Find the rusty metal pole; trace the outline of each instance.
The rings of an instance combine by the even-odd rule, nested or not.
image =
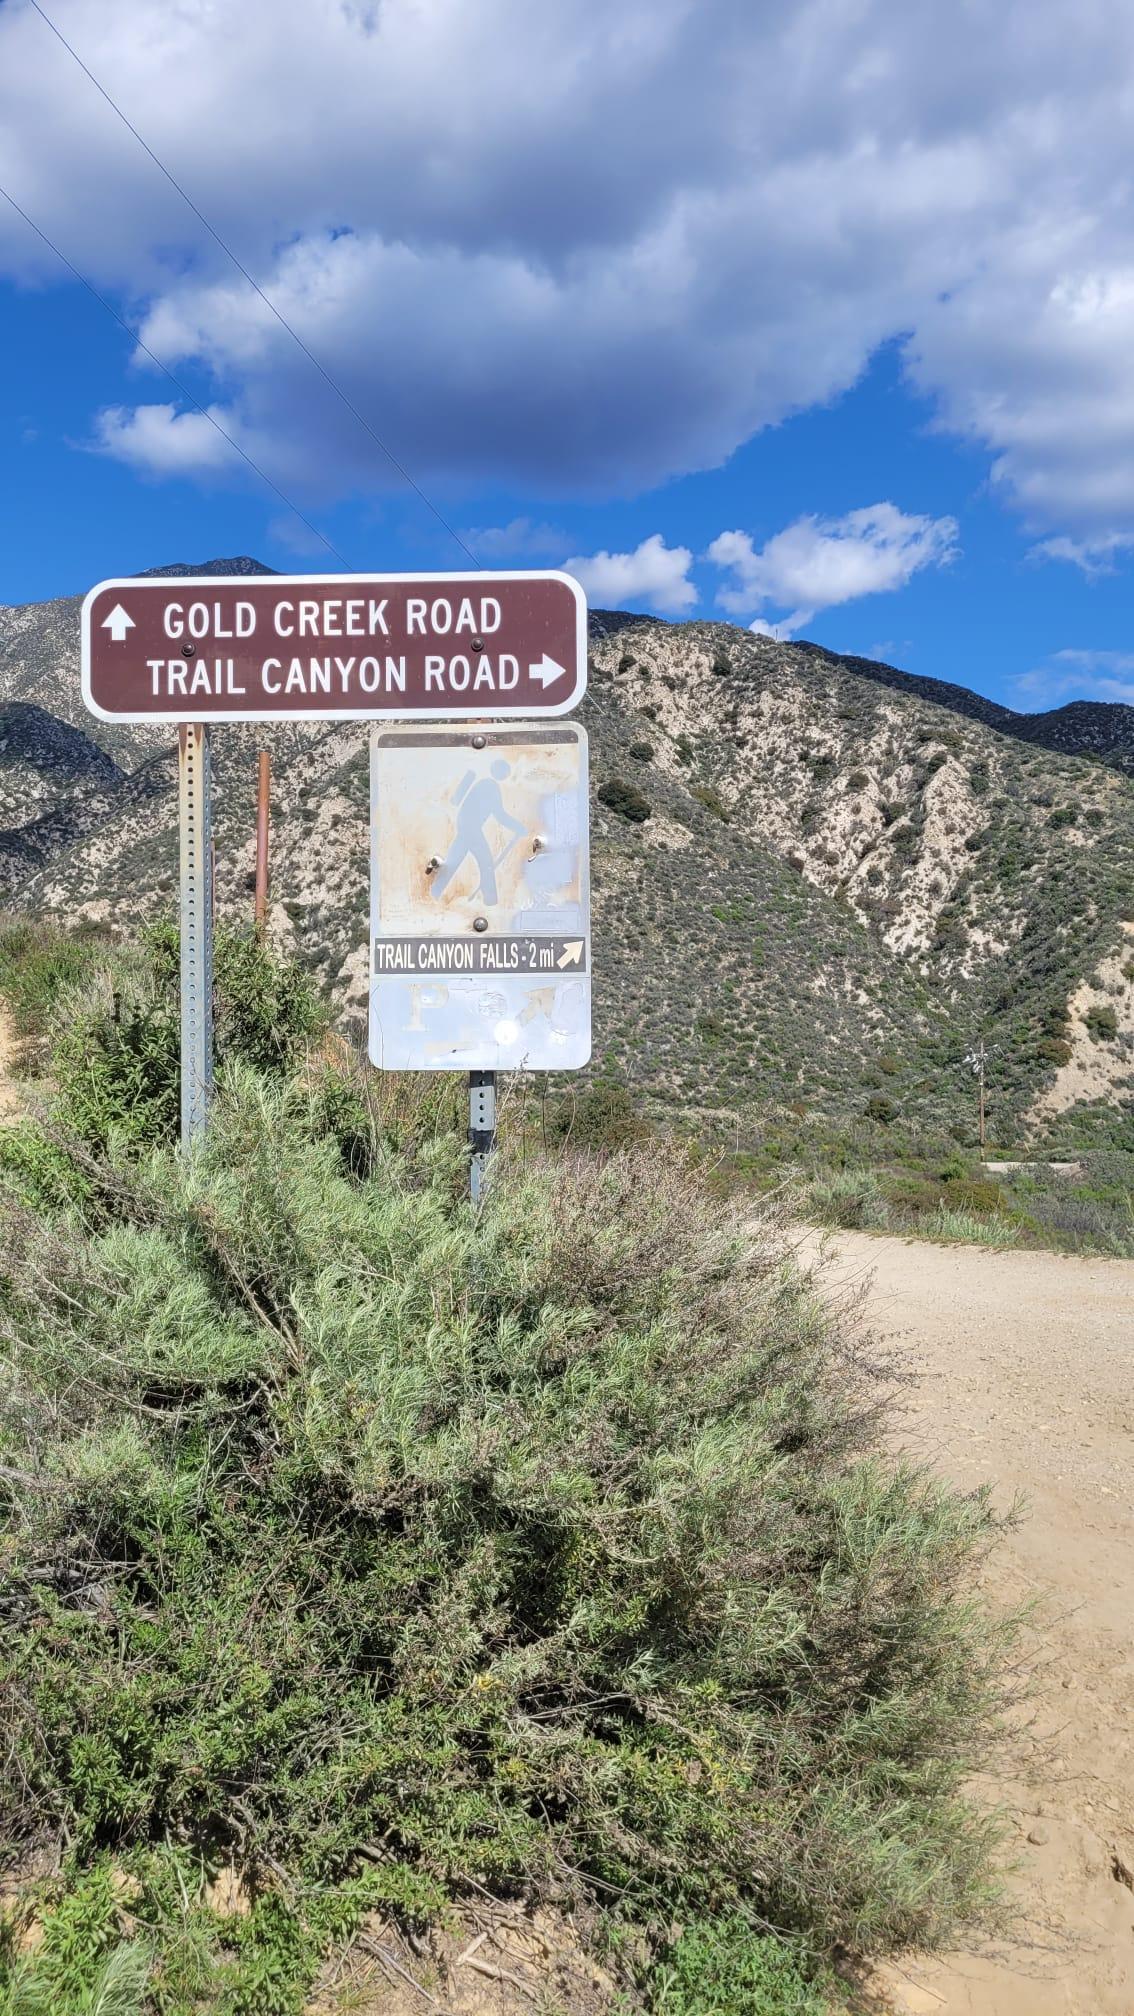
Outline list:
[[[205,1127],[213,1085],[213,895],[211,809],[211,756],[208,726],[183,724],[178,731],[179,772],[181,1037],[181,1144],[186,1150]]]
[[[259,753],[256,829],[256,848],[254,922],[257,934],[264,935],[267,919],[270,797],[270,753],[262,749]]]

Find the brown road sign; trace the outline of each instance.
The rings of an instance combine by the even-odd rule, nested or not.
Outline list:
[[[111,720],[188,722],[395,717],[403,719],[561,715],[579,703],[586,687],[586,602],[579,582],[560,572],[475,574],[126,578],[103,582],[86,596],[82,613],[82,687],[85,704],[98,717]]]

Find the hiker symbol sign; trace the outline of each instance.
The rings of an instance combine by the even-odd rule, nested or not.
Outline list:
[[[384,1069],[473,1070],[580,1068],[591,1055],[587,747],[585,732],[573,724],[467,729],[447,727],[374,728],[371,741],[372,891],[369,1044],[371,1062]]]

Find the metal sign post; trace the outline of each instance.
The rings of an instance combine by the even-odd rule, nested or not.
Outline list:
[[[496,1145],[496,1074],[492,1071],[472,1071],[469,1075],[469,1100],[470,1192],[474,1208],[481,1200],[488,1181],[490,1158]]]
[[[270,799],[270,753],[261,749],[258,760],[258,783],[256,829],[254,913],[255,928],[260,937],[265,933],[267,920]]]
[[[180,850],[181,1093],[181,1143],[186,1150],[205,1128],[213,1085],[213,895],[211,812],[211,772],[210,729],[201,725],[182,725],[178,729]]]

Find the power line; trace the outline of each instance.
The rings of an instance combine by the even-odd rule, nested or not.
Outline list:
[[[351,565],[330,539],[312,523],[279,486],[162,360],[153,352],[136,331],[73,263],[1,183],[0,194],[69,271],[187,400],[298,519],[347,568]]]
[[[446,518],[299,334],[173,174],[166,166],[37,0],[28,1],[142,148],[151,161],[188,206],[198,220],[325,381],[371,438],[392,466],[474,565],[479,568],[480,563],[466,542]]]

